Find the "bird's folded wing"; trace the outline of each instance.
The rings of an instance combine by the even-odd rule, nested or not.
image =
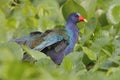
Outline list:
[[[43,43],[42,41],[41,44],[40,44],[33,49],[38,50],[40,51],[47,47],[56,43],[63,40],[64,39],[61,35],[57,34],[54,34],[44,37]]]
[[[13,41],[21,45],[25,45],[30,48],[41,51],[42,50],[47,47],[56,43],[63,40],[68,40],[69,39],[68,35],[67,35],[65,30],[48,30],[43,33],[39,32],[33,32],[28,35],[22,37],[16,38],[18,39],[13,39]],[[57,48],[56,49],[57,51]]]

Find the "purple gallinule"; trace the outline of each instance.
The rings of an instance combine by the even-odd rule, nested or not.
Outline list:
[[[65,55],[66,55],[73,51],[75,45],[78,39],[79,35],[78,36],[79,30],[76,25],[79,22],[86,22],[86,18],[85,20],[79,13],[71,13],[68,18],[65,29],[56,29],[48,30],[42,33],[43,32],[33,32],[28,35],[16,38],[17,39],[13,39],[13,41],[21,45],[24,45],[32,49],[37,50],[44,53],[45,54],[51,58],[54,63],[60,65],[62,61]],[[32,61],[33,59],[32,57],[25,52],[23,56],[23,61]]]

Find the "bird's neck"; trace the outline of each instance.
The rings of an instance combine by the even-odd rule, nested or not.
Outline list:
[[[69,21],[66,25],[66,30],[68,34],[70,37],[71,38],[77,38],[78,36],[79,29],[77,27],[75,23],[70,23]]]
[[[75,44],[78,39],[78,36],[79,30],[76,25],[77,24],[71,23],[67,23],[66,25],[66,29],[68,36],[69,34],[70,39],[69,40],[69,44],[65,51],[65,53],[66,55],[71,52],[73,51]]]

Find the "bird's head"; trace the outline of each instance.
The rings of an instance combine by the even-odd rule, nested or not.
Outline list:
[[[74,23],[83,22],[87,22],[87,20],[82,16],[78,13],[71,13],[68,18],[68,20]]]

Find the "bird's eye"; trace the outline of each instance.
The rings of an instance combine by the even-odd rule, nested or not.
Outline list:
[[[75,17],[78,17],[78,15],[75,15]]]

